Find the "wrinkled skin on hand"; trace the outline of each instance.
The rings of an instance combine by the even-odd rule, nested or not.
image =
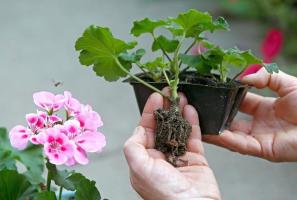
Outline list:
[[[281,72],[277,74],[270,74],[263,68],[255,74],[249,75],[243,78],[242,82],[252,85],[257,88],[261,89],[267,87],[278,94],[278,98],[264,97],[256,94],[248,93],[241,106],[241,111],[253,117],[251,121],[241,120],[234,121],[229,130],[224,131],[222,135],[218,136],[204,136],[203,140],[210,143],[244,154],[255,156],[276,162],[297,162],[297,78]]]
[[[174,167],[165,160],[164,154],[154,149],[154,141],[156,124],[153,113],[155,109],[166,107],[162,97],[158,94],[154,92],[149,99],[146,105],[140,122],[140,126],[136,128],[133,135],[126,143],[124,147],[124,151],[130,170],[130,179],[133,187],[144,200],[189,200],[193,199],[198,200],[220,200],[220,193],[214,175],[205,158],[201,138],[198,116],[196,111],[192,106],[188,105],[185,97],[181,95],[180,108],[184,117],[192,126],[192,132],[189,139],[188,146],[188,151],[185,155],[181,157],[177,163],[177,167]]]

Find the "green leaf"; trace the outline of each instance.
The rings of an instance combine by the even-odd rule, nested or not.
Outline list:
[[[6,150],[0,149],[0,170],[5,169],[9,169],[14,170],[18,169],[16,167],[15,159],[14,161],[12,151],[8,150]]]
[[[131,53],[131,54],[127,52],[123,53],[120,54],[119,57],[121,60],[133,63],[139,62],[141,59],[145,54],[145,50],[143,49],[139,49],[135,52]]]
[[[75,187],[73,183],[67,179],[73,173],[72,171],[70,172],[66,170],[58,170],[55,165],[52,164],[48,162],[47,161],[46,166],[48,170],[49,175],[55,183],[56,185],[61,186],[66,189],[69,190],[74,191],[75,189]]]
[[[167,25],[165,25],[165,28],[171,32],[174,37],[183,35],[184,29],[183,27],[177,24],[173,21],[171,20],[174,18],[169,18]]]
[[[185,64],[190,67],[196,69],[196,71],[200,74],[210,74],[210,73],[212,69],[212,65],[209,64],[207,60],[200,55],[192,55],[180,54],[180,58],[183,64]]]
[[[139,21],[135,21],[131,30],[131,34],[132,34],[137,37],[138,37],[143,34],[148,33],[153,34],[156,28],[166,25],[166,22],[162,20],[155,21],[148,18],[146,18],[144,19]]]
[[[76,190],[75,195],[75,199],[78,200],[100,200],[101,198],[100,192],[98,190],[95,185],[96,183],[95,181],[91,181],[79,173],[75,173],[66,179],[69,181],[74,185]]]
[[[57,199],[55,193],[51,191],[44,191],[42,192],[41,192],[36,195],[35,195],[33,200],[55,200]]]
[[[128,43],[114,37],[108,28],[101,27],[97,26],[89,26],[85,31],[82,36],[76,42],[75,49],[81,53],[79,58],[82,65],[88,66],[93,65],[93,69],[97,75],[103,77],[108,81],[115,81],[122,77],[128,76],[118,65],[116,61],[118,57],[121,53],[125,53],[126,51],[135,47],[137,43],[136,42]],[[123,63],[125,70],[130,70],[132,66],[128,63]]]
[[[38,184],[42,182],[44,182],[44,180],[42,176],[44,168],[44,160],[42,151],[42,147],[37,145],[29,145],[25,150],[21,151],[19,151],[10,146],[10,142],[8,138],[8,134],[6,129],[4,128],[0,128],[0,158],[2,158],[0,161],[0,168],[16,169],[15,165],[15,161],[18,161],[22,163],[27,169],[27,171],[23,174],[26,175],[32,184]],[[32,162],[32,158],[34,158],[34,162]]]
[[[211,32],[214,32],[216,30],[230,30],[228,22],[222,17],[217,18],[214,22],[213,20],[213,22],[210,26],[209,28]]]
[[[185,64],[189,66],[190,67],[196,68],[197,66],[202,60],[200,55],[194,55],[180,54],[180,58],[183,64]]]
[[[223,17],[219,17],[219,18],[213,21],[212,16],[208,14],[210,13],[204,12],[202,12],[192,9],[184,13],[179,14],[177,18],[168,18],[168,24],[166,28],[171,31],[173,35],[178,36],[182,35],[184,32],[187,38],[188,37],[198,38],[202,32],[208,31],[213,32],[216,30],[229,30],[229,26],[227,22]]]
[[[262,62],[262,60],[257,57],[256,56],[252,54],[251,50],[247,50],[249,51],[245,51],[241,52],[241,56],[246,60],[247,64],[247,66],[251,65],[252,64],[261,64]]]
[[[24,175],[20,174],[15,170],[9,170],[5,169],[1,171],[0,172],[0,199],[3,200],[12,200],[25,199],[24,195],[26,191],[30,188],[31,185],[27,179]]]
[[[264,63],[263,65],[267,72],[272,74],[273,73],[279,73],[279,69],[277,64],[275,63]]]
[[[204,30],[205,32],[205,25],[207,24],[211,24],[212,22],[212,18],[208,13],[204,12],[205,13],[192,9],[190,9],[190,10],[184,13],[179,14],[177,18],[170,18],[168,19],[179,25],[184,29],[184,33],[185,33],[187,37],[198,37]]]
[[[179,44],[179,41],[177,40],[170,40],[165,37],[165,36],[162,35],[158,37],[157,36],[156,40],[154,40],[152,47],[152,51],[156,51],[160,49],[162,49],[166,52],[171,53],[175,52],[175,51],[177,48]]]
[[[164,59],[162,57],[158,57],[156,58],[152,61],[150,61],[146,63],[143,65],[148,71],[152,72],[157,70],[158,71],[162,71],[163,67],[165,69],[169,68],[169,63],[164,63]]]

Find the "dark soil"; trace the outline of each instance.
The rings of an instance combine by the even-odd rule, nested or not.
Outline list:
[[[188,139],[192,130],[192,128],[188,121],[183,118],[176,103],[173,103],[169,109],[170,110],[159,109],[155,111],[155,116],[157,124],[156,134],[155,141],[155,148],[165,154],[168,162],[175,166],[179,156],[181,156],[185,154],[187,150]]]
[[[237,81],[231,81],[231,79],[227,79],[227,82],[225,83],[220,82],[219,80],[219,76],[215,74],[210,75],[206,76],[207,75],[200,75],[196,73],[198,72],[189,71],[182,74],[181,73],[180,79],[180,83],[197,84],[214,87],[225,88],[232,88],[240,85],[242,84]]]

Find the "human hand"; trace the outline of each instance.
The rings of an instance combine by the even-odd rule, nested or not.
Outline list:
[[[214,175],[207,162],[204,156],[198,117],[196,110],[192,106],[188,105],[185,97],[181,95],[180,108],[185,118],[192,126],[192,132],[189,139],[188,146],[188,152],[177,161],[177,167],[175,168],[165,160],[165,155],[154,149],[154,141],[156,124],[153,112],[159,108],[163,108],[165,103],[161,95],[155,93],[150,96],[147,102],[142,115],[139,127],[136,128],[133,135],[126,143],[124,147],[124,151],[130,170],[130,179],[133,187],[144,200],[189,200],[193,199],[198,200],[220,200],[220,193]]]
[[[224,131],[220,136],[204,136],[203,140],[210,143],[244,154],[255,156],[276,162],[289,161],[297,161],[297,78],[281,72],[277,74],[268,74],[264,68],[254,74],[244,77],[241,82],[252,85],[259,89],[267,87],[278,94],[278,98],[265,97],[250,93],[247,94],[241,106],[241,111],[252,116],[252,121],[239,120],[235,120],[232,124],[229,130]]]

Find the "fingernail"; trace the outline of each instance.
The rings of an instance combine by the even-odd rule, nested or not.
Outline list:
[[[143,127],[139,126],[135,128],[133,134],[134,135],[135,135],[141,132],[141,128]]]

